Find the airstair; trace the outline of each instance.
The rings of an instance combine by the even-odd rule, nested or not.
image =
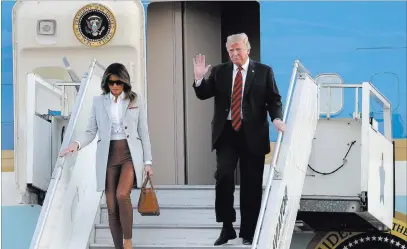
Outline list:
[[[389,103],[370,83],[349,85],[332,83],[339,77],[335,75],[321,75],[314,79],[300,62],[295,61],[285,106],[284,119],[288,125],[284,136],[279,134],[271,165],[267,168],[264,179],[264,193],[261,211],[252,248],[289,249],[294,234],[306,231],[326,231],[338,229],[349,231],[387,230],[391,228],[393,204],[393,150],[389,135]],[[75,155],[57,159],[54,171],[32,241],[30,249],[61,248],[105,249],[114,248],[107,220],[107,210],[104,195],[95,191],[94,160],[96,140]],[[221,225],[216,222],[214,216],[214,186],[175,185],[171,186],[155,186],[162,212],[159,217],[141,217],[137,211],[138,189],[132,192],[134,219],[133,231],[135,248],[214,248],[213,243],[220,233]],[[81,83],[68,124],[65,130],[61,147],[67,146],[76,134],[82,132],[86,125],[86,116],[90,109],[93,97],[98,93],[104,66],[94,60]],[[330,117],[330,101],[321,97],[324,89],[330,92],[348,87],[356,89],[355,100],[357,104],[359,97],[358,89],[362,90],[362,112],[358,112],[358,104],[351,118],[337,119]],[[372,95],[384,104],[384,136],[380,132],[373,118],[363,118],[363,113],[369,113],[369,100]],[[339,148],[326,155],[323,147],[341,146],[340,150],[346,152],[347,147],[355,146],[344,161],[347,165],[336,171],[339,176],[322,172],[330,168],[325,163],[339,160],[338,155]],[[34,74],[28,74],[28,86],[43,85],[47,81]],[[237,239],[230,242],[227,248],[250,248]],[[336,142],[331,144],[325,139],[334,132],[340,133],[342,138],[336,137]],[[235,194],[235,207],[239,210],[239,187]],[[320,117],[324,105],[327,115]],[[386,174],[382,176],[378,172],[384,167]],[[239,215],[235,225],[238,232]],[[356,142],[342,143],[355,138]],[[330,185],[335,181],[342,182],[334,186]],[[39,142],[29,139],[32,144]],[[384,182],[384,187],[377,184]],[[28,105],[36,106],[34,102]]]
[[[37,196],[42,209],[29,249],[71,249],[114,248],[108,226],[106,204],[102,193],[96,192],[95,157],[97,139],[74,155],[61,158],[57,156],[59,151],[67,146],[84,132],[94,96],[100,95],[100,83],[105,67],[118,58],[129,67],[134,88],[142,98],[146,98],[145,77],[145,32],[143,7],[140,1],[109,1],[109,7],[113,9],[118,22],[125,23],[134,28],[134,32],[127,32],[122,28],[117,30],[117,36],[103,49],[85,47],[70,33],[65,31],[72,28],[71,16],[84,6],[86,1],[17,1],[13,13],[14,60],[16,125],[15,158],[17,181],[20,189],[28,194],[21,199],[26,203],[34,203]],[[299,61],[295,61],[284,105],[284,120],[287,125],[286,133],[278,135],[270,165],[265,165],[263,201],[252,247],[243,245],[239,239],[230,242],[229,248],[274,249],[289,249],[293,237],[304,232],[327,231],[386,231],[392,228],[394,197],[394,168],[390,102],[368,82],[345,84],[338,74],[324,74],[314,77]],[[134,218],[133,232],[135,248],[214,248],[213,244],[221,229],[214,219],[214,187],[189,185],[163,186],[155,186],[162,213],[157,217],[141,217],[137,212],[136,205],[139,193],[136,189],[132,194]],[[382,107],[383,122],[378,123],[371,115],[372,99]],[[343,103],[345,93],[355,95],[354,102]],[[235,193],[235,207],[239,210],[239,187]],[[26,29],[38,21],[39,29]],[[338,115],[351,109],[349,117],[343,117]],[[57,23],[59,33],[55,36],[55,29]],[[80,70],[83,78],[74,73]],[[44,13],[44,8],[54,10]],[[65,65],[63,70],[56,65]],[[235,224],[238,228],[240,216]]]

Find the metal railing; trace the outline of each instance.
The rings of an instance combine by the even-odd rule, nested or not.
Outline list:
[[[273,179],[275,175],[279,177],[280,172],[276,165],[277,165],[278,158],[283,136],[282,132],[279,132],[276,142],[276,145],[274,150],[271,164],[267,183],[264,194],[260,211],[256,228],[254,236],[252,245],[251,249],[256,249],[259,239],[260,232],[263,224],[265,214],[267,207],[267,203],[270,195],[270,191],[272,186]],[[310,74],[304,66],[297,60],[293,64],[293,69],[290,81],[283,115],[283,122],[286,122],[289,110],[297,76],[298,73],[304,73],[310,76]]]
[[[381,93],[369,82],[364,82],[360,84],[320,84],[320,88],[326,88],[330,89],[335,88],[351,88],[355,89],[354,111],[353,116],[354,119],[360,119],[361,117],[359,109],[359,89],[363,90],[362,91],[362,112],[365,116],[369,117],[370,109],[370,96],[375,97],[383,106],[383,115],[385,115],[385,123],[384,121],[385,129],[384,136],[391,141],[391,105],[388,99]],[[326,116],[329,120],[330,116],[330,112],[328,112]],[[329,98],[329,109],[331,102]]]

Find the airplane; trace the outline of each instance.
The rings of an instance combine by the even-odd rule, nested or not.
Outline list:
[[[192,87],[192,57],[199,52],[204,53],[212,65],[229,60],[224,46],[227,35],[244,32],[248,35],[252,46],[250,58],[272,66],[285,105],[289,93],[312,81],[318,85],[319,125],[336,122],[324,136],[316,131],[306,172],[297,176],[305,181],[301,201],[286,204],[293,217],[289,218],[280,208],[280,203],[285,203],[284,188],[276,188],[279,175],[271,177],[272,168],[266,171],[264,182],[266,200],[277,201],[262,212],[263,225],[257,229],[257,248],[304,249],[330,249],[397,248],[405,249],[407,237],[407,135],[406,126],[407,116],[406,1],[360,2],[223,1],[202,2],[198,1],[26,1],[1,1],[2,41],[1,85],[2,211],[2,246],[7,249],[34,248],[44,245],[54,249],[58,243],[65,243],[66,248],[113,248],[107,232],[106,209],[100,194],[86,192],[78,167],[93,163],[85,158],[92,154],[92,146],[77,155],[74,163],[57,158],[60,148],[75,136],[74,127],[83,125],[79,117],[86,117],[87,97],[100,93],[99,87],[87,87],[108,64],[116,60],[122,61],[130,70],[135,89],[147,100],[151,136],[156,166],[154,179],[158,193],[162,193],[163,214],[158,218],[138,218],[134,234],[140,231],[140,241],[133,240],[148,249],[159,246],[142,244],[152,237],[148,230],[171,238],[179,244],[172,244],[163,239],[160,248],[173,248],[181,245],[186,248],[211,248],[209,239],[194,245],[191,240],[197,240],[195,233],[219,234],[214,221],[204,221],[202,217],[212,219],[215,213],[202,205],[213,205],[211,198],[188,209],[170,210],[170,191],[180,191],[176,204],[187,203],[192,194],[210,195],[213,183],[214,155],[210,150],[208,137],[213,105],[196,100]],[[348,226],[355,217],[337,216],[332,223],[323,222],[329,216],[326,209],[319,217],[302,210],[309,200],[303,196],[323,195],[331,190],[330,204],[356,186],[362,185],[363,180],[371,180],[384,189],[378,196],[378,205],[391,205],[392,209],[381,209],[392,215],[389,231],[371,231],[365,227],[360,231],[338,227],[342,218]],[[383,154],[378,153],[377,175],[351,169],[362,143],[357,139],[353,148],[348,123],[357,124],[365,119],[363,115],[369,115],[369,123],[378,134],[391,130],[392,152],[392,169],[381,166]],[[271,153],[267,155],[265,165],[284,165],[280,155],[288,152],[287,142],[270,126]],[[99,21],[107,22],[106,28],[97,30],[99,38],[92,40],[83,31],[91,13]],[[384,96],[381,101],[370,101],[368,113],[364,112],[362,105],[365,88]],[[382,221],[390,218],[381,217],[370,205],[367,212]],[[70,233],[63,234],[61,226],[50,221],[49,217],[57,219]],[[384,111],[382,101],[391,103],[390,116]],[[349,209],[365,202],[358,201],[347,203]],[[188,217],[194,217],[193,209],[199,209],[201,213],[189,222]],[[295,104],[305,100],[297,95],[292,98]],[[295,88],[291,89],[292,75],[297,75]],[[232,242],[231,248],[247,248],[236,242]],[[185,212],[184,223],[180,222],[183,216],[175,216],[176,212]],[[269,213],[274,211],[279,219],[273,220]],[[307,154],[307,146],[297,148]],[[58,201],[68,207],[58,209]],[[183,235],[191,232],[190,241]],[[390,117],[391,127],[385,127]],[[349,156],[342,160],[348,148]],[[311,186],[326,186],[317,190]],[[175,229],[178,221],[183,227]],[[376,228],[386,224],[380,221]],[[85,171],[93,172],[90,165]],[[265,236],[268,228],[271,236]],[[320,135],[324,141],[318,143]]]

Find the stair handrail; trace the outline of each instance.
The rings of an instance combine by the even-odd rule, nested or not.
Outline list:
[[[37,249],[39,245],[50,210],[53,199],[54,199],[59,181],[61,178],[66,159],[66,157],[59,157],[56,162],[55,168],[51,177],[49,185],[34,232],[31,241],[29,249]],[[80,87],[71,116],[73,119],[70,118],[64,137],[60,150],[61,151],[67,147],[68,147],[71,142],[75,126],[77,122],[78,117],[78,113],[83,103],[85,94],[90,81],[90,77],[87,77],[87,79],[81,83]],[[93,59],[92,64],[91,62],[90,70],[88,75],[92,75],[94,68],[97,63],[96,59]]]
[[[273,152],[272,161],[270,167],[267,184],[265,188],[265,192],[263,198],[259,215],[252,244],[251,249],[256,249],[258,242],[261,228],[264,220],[265,212],[273,180],[275,172],[278,174],[280,173],[277,169],[276,165],[277,165],[278,158],[283,136],[282,131],[278,132],[278,136],[276,141],[276,145]],[[293,93],[295,81],[298,71],[300,70],[309,75],[311,75],[306,68],[301,64],[299,60],[295,60],[293,67],[292,74],[290,80],[283,116],[283,122],[286,122],[288,114],[290,104]]]

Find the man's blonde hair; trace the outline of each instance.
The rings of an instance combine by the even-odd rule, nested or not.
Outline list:
[[[250,43],[248,39],[248,36],[244,33],[240,33],[238,34],[234,34],[227,37],[226,46],[227,49],[232,43],[241,42],[243,42],[245,44],[247,49],[250,50],[251,48]]]

